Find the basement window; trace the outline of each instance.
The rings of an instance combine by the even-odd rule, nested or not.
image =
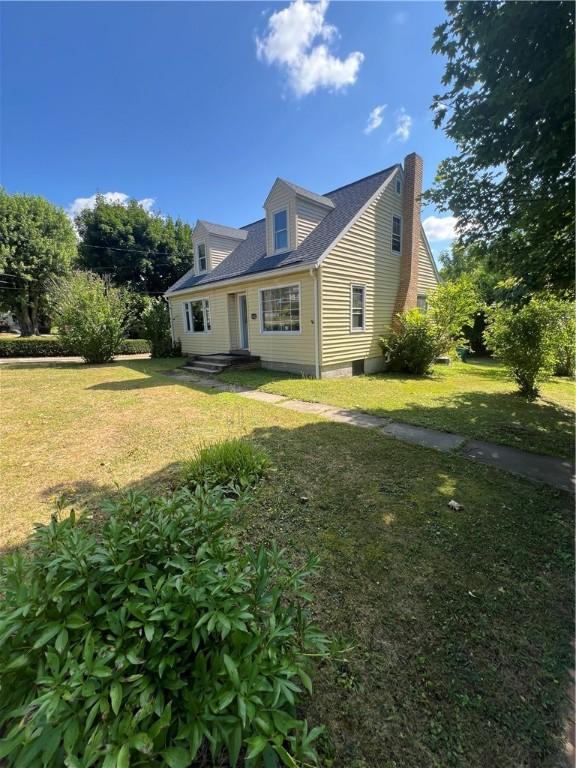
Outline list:
[[[399,253],[401,252],[401,218],[397,216],[392,216],[392,251]]]

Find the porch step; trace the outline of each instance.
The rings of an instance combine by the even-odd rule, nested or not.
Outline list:
[[[183,366],[184,369],[201,375],[213,375],[218,374],[229,368],[256,368],[260,366],[260,358],[247,353],[235,351],[231,353],[222,353],[206,355],[196,355],[190,358],[187,363]]]

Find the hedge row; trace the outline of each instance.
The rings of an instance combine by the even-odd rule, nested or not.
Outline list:
[[[49,357],[72,356],[78,354],[65,347],[63,343],[57,338],[27,337],[8,337],[4,338],[0,337],[0,358],[29,357]],[[144,339],[125,339],[121,345],[118,354],[127,355],[145,354],[150,352],[150,343]]]

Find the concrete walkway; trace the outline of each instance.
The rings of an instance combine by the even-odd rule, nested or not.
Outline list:
[[[291,399],[283,396],[234,385],[176,370],[164,373],[180,380],[192,382],[208,389],[235,393],[242,397],[304,413],[314,414],[334,422],[345,423],[356,427],[374,429],[402,441],[446,452],[456,452],[463,457],[566,491],[575,493],[574,465],[570,461],[550,456],[544,456],[493,443],[476,440],[461,435],[399,422],[353,410],[348,410],[325,404]]]
[[[0,365],[25,365],[36,364],[40,365],[53,364],[77,364],[85,362],[83,358],[78,356],[63,356],[61,357],[31,357],[9,358],[0,358]],[[114,361],[124,361],[150,359],[150,353],[143,353],[145,354],[119,355],[114,357]]]

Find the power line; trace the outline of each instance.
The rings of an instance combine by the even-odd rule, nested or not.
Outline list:
[[[124,252],[131,252],[144,253],[148,255],[185,256],[194,255],[189,253],[175,252],[172,253],[168,252],[163,252],[145,249],[129,248],[121,248],[110,246],[102,246],[89,243],[80,243],[80,248],[94,248]]]

